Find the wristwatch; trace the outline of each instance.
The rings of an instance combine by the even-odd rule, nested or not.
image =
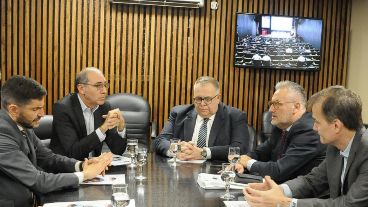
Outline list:
[[[203,148],[200,154],[201,154],[202,158],[205,159],[207,158],[207,153],[206,149]]]

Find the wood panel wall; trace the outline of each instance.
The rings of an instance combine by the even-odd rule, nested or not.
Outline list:
[[[200,9],[174,8],[147,6],[118,5],[112,4],[107,0],[1,0],[1,48],[0,52],[1,82],[16,74],[29,76],[37,80],[48,89],[46,108],[48,113],[51,113],[52,104],[74,90],[74,81],[76,73],[87,66],[94,66],[102,69],[110,83],[109,93],[125,92],[143,95],[149,102],[152,109],[152,120],[158,123],[158,128],[162,128],[170,110],[174,105],[191,103],[193,82],[200,76],[207,75],[217,78],[221,85],[224,103],[240,108],[248,113],[248,122],[260,130],[262,112],[267,109],[267,101],[271,99],[274,84],[281,80],[290,80],[300,83],[307,91],[308,96],[325,87],[336,84],[345,85],[346,81],[351,4],[351,0],[217,0],[219,6],[218,10],[210,10],[210,0],[206,0],[205,7]],[[233,68],[236,12],[250,12],[277,15],[287,15],[320,18],[324,20],[322,57],[322,69],[318,72]]]

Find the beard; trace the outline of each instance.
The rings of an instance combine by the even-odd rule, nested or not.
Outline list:
[[[41,120],[40,119],[40,117],[36,119],[32,121],[29,121],[25,116],[24,117],[22,113],[20,113],[18,119],[17,118],[17,123],[23,127],[24,128],[26,128],[31,129],[35,127],[32,124],[33,121]]]

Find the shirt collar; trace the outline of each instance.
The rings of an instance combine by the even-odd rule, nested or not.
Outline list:
[[[197,120],[201,122],[205,119],[199,115],[197,115]],[[214,114],[208,118],[209,120],[207,121],[214,120],[214,118],[216,114]]]
[[[353,137],[354,138],[352,138],[346,148],[342,151],[340,151],[340,155],[346,158],[348,158],[350,153],[351,146],[354,139],[355,133]]]
[[[77,93],[80,104],[83,112],[84,112],[88,109],[89,109],[85,104],[82,99],[81,99],[79,94]],[[93,112],[94,112],[98,109],[99,105],[98,105],[90,110],[92,111]]]

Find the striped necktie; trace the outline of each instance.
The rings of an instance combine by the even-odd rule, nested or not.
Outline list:
[[[201,126],[199,131],[197,143],[197,147],[202,148],[206,146],[207,130],[207,123],[209,119],[210,118],[204,118]]]

